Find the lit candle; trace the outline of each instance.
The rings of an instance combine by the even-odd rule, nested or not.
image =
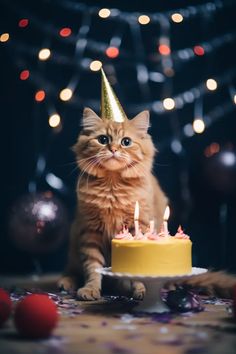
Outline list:
[[[150,220],[149,229],[151,230],[149,230],[151,234],[154,233],[154,220]]]
[[[139,234],[139,219],[138,221],[139,217],[139,205],[138,201],[136,201],[134,215],[134,220],[135,232],[135,236],[138,236]]]
[[[164,220],[163,223],[163,231],[166,236],[169,234],[168,227],[168,221],[170,213],[170,209],[168,205],[165,210],[164,216],[163,219]]]

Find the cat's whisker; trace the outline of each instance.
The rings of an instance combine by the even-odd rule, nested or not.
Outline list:
[[[123,157],[127,165],[126,169],[129,169],[131,165],[132,167],[136,172],[138,176],[139,174],[140,176],[139,169],[140,169],[142,174],[144,174],[144,176],[148,177],[148,172],[146,171],[146,167],[141,161],[134,159],[130,162],[130,160],[129,156],[125,153],[123,153],[122,157]]]
[[[84,167],[79,176],[78,181],[78,188],[79,186],[81,181],[85,173],[87,173],[88,176],[89,174],[89,172],[94,165],[96,165],[96,160],[94,157],[94,160],[87,163]]]

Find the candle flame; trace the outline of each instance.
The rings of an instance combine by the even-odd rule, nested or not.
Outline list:
[[[136,201],[135,206],[134,219],[137,220],[139,219],[139,203],[140,202]]]
[[[164,213],[164,218],[163,216],[164,221],[167,221],[169,218],[170,214],[170,210],[169,206],[167,206]]]

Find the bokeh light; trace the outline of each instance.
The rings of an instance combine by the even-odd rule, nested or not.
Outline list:
[[[199,56],[203,56],[205,53],[205,51],[203,47],[199,45],[195,45],[197,46],[194,46],[193,50],[195,54],[195,55]]]
[[[175,74],[175,72],[173,68],[171,67],[165,67],[163,70],[164,74],[168,77],[173,77]]]
[[[206,86],[208,89],[208,90],[212,91],[216,90],[218,85],[217,84],[216,80],[212,79],[208,79],[206,82]]]
[[[167,110],[171,110],[175,108],[175,103],[174,99],[170,98],[165,98],[163,101],[163,107]]]
[[[204,121],[200,118],[196,118],[195,120],[194,118],[193,124],[193,128],[194,132],[199,134],[203,133],[205,129],[205,125]]]
[[[150,17],[146,15],[140,15],[138,18],[138,22],[143,25],[145,25],[149,23],[150,21]]]
[[[183,20],[183,16],[179,13],[173,13],[171,16],[172,21],[176,23],[181,23]]]
[[[46,48],[44,48],[40,50],[38,54],[38,58],[43,61],[48,59],[50,57],[51,53],[50,49]]]
[[[108,47],[106,50],[106,55],[110,58],[114,58],[118,57],[119,53],[119,49],[116,47]]]
[[[104,18],[108,18],[110,16],[111,12],[108,8],[102,8],[98,13],[99,17]]]
[[[236,105],[236,94],[234,94],[233,99],[233,100]]]
[[[60,118],[59,114],[55,114],[57,113],[53,114],[49,117],[49,118],[48,122],[50,127],[55,128],[59,126],[61,122],[61,118]]]
[[[25,18],[24,18],[20,20],[19,19],[18,25],[20,28],[24,28],[28,26],[29,22],[29,20]]]
[[[72,32],[70,28],[69,27],[66,27],[62,28],[59,32],[60,36],[62,37],[66,37],[70,36]]]
[[[73,94],[72,90],[70,88],[66,88],[62,90],[61,91],[59,95],[59,96],[62,101],[66,101],[70,100]]]
[[[98,60],[95,60],[91,62],[90,65],[90,69],[93,71],[98,71],[100,70],[102,66],[102,62]]]
[[[35,94],[35,100],[38,102],[42,102],[45,98],[46,95],[44,90],[38,90]]]
[[[10,38],[10,37],[9,33],[4,33],[0,35],[0,42],[7,42]]]
[[[158,47],[159,53],[162,55],[169,55],[171,52],[170,47],[168,45],[164,44],[160,44]]]
[[[214,142],[212,143],[208,146],[206,147],[204,151],[204,155],[207,157],[210,157],[215,154],[219,152],[220,150],[220,145],[218,143]]]
[[[30,74],[29,70],[24,70],[20,72],[20,79],[23,80],[27,80],[29,78]]]

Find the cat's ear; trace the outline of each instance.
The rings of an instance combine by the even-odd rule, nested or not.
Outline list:
[[[150,116],[149,111],[145,110],[140,113],[131,120],[132,125],[136,128],[139,134],[143,137],[146,135],[149,127],[149,123],[150,119],[149,118]]]
[[[99,124],[101,122],[101,118],[91,109],[87,107],[85,108],[84,108],[82,120],[82,126],[84,130],[94,130],[94,129],[98,123]]]

